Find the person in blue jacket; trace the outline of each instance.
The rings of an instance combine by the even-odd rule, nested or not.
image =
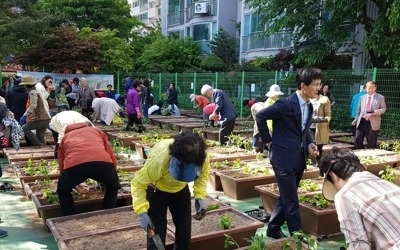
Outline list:
[[[351,121],[352,121],[356,118],[357,114],[357,110],[360,97],[366,94],[365,85],[364,85],[362,90],[358,93],[353,96],[352,99],[350,106],[351,112]],[[352,135],[355,136],[356,128],[357,127],[352,125]]]

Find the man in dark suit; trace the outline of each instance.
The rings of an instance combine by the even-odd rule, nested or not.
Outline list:
[[[367,94],[360,97],[358,104],[357,113],[352,123],[353,126],[356,126],[355,141],[355,145],[356,149],[364,149],[364,137],[368,138],[367,139],[367,148],[377,148],[377,140],[381,124],[381,117],[386,111],[386,105],[384,96],[377,93],[376,92],[377,87],[375,81],[368,81],[365,87]]]
[[[280,195],[275,208],[271,215],[267,231],[267,236],[278,239],[286,237],[280,229],[286,220],[291,236],[295,232],[301,229],[301,224],[299,210],[299,204],[297,190],[304,171],[306,168],[306,161],[308,154],[318,156],[318,151],[317,147],[313,142],[309,130],[313,108],[309,100],[317,97],[321,85],[322,73],[320,69],[312,68],[304,68],[298,70],[296,77],[297,91],[288,97],[277,101],[271,106],[258,112],[256,116],[256,120],[263,143],[266,143],[270,152],[270,161],[274,171],[279,189]],[[273,120],[273,130],[272,139],[267,125],[265,126],[267,120]]]

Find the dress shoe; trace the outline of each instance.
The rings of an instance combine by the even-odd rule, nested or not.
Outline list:
[[[287,236],[280,230],[275,231],[269,230],[268,229],[266,235],[271,238],[278,239],[287,237],[289,236]]]

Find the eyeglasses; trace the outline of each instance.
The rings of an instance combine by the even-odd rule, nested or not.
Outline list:
[[[316,86],[317,88],[321,88],[322,84],[310,83],[309,86],[312,85],[312,86]]]

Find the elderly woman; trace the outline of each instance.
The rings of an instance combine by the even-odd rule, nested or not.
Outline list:
[[[86,78],[81,78],[80,83],[81,81],[81,89],[78,96],[77,103],[82,109],[82,114],[86,116],[90,113],[91,109],[91,103],[96,96],[94,91],[92,87],[88,85],[87,80]]]
[[[42,97],[38,90],[36,89],[34,79],[30,76],[23,76],[20,85],[25,86],[29,93],[29,97],[27,105],[27,110],[21,118],[20,123],[27,139],[34,145],[41,146],[46,144],[45,138],[45,133],[48,126],[50,122],[50,114],[46,100]],[[33,133],[32,130],[36,130],[36,133]]]
[[[210,158],[206,151],[206,143],[200,135],[189,132],[185,132],[177,135],[174,139],[167,139],[159,142],[152,148],[143,168],[137,172],[131,183],[131,189],[133,201],[133,210],[139,215],[141,227],[147,232],[152,229],[159,235],[164,245],[167,228],[167,208],[171,212],[172,218],[176,228],[175,235],[175,249],[190,249],[191,229],[192,222],[191,213],[191,196],[189,186],[189,182],[194,182],[193,191],[195,202],[196,213],[195,220],[202,220],[206,214],[206,209],[204,199],[206,192],[207,179],[210,172]],[[154,242],[148,238],[147,243],[147,249],[155,249]]]

